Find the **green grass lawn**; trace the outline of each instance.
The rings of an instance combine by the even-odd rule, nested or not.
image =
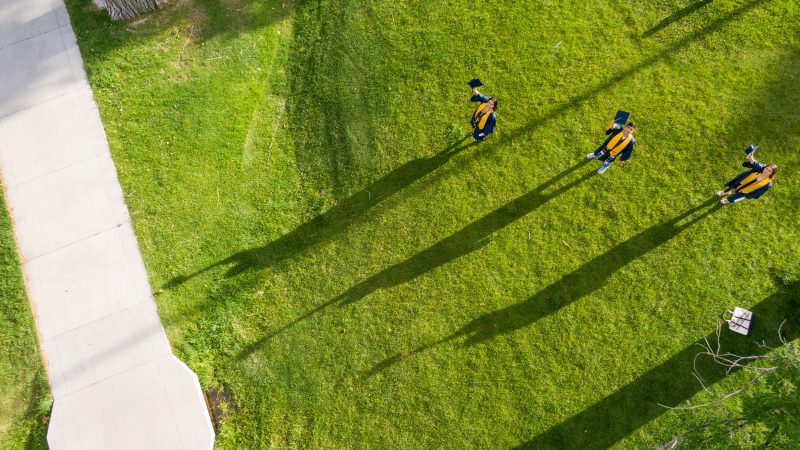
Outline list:
[[[0,191],[0,348],[0,409],[0,449],[47,449],[45,438],[51,401],[49,388],[39,350],[36,330],[29,303],[25,291],[10,221],[3,196]]]
[[[654,447],[702,421],[704,412],[671,412],[658,405],[711,400],[690,373],[695,341],[713,333],[718,315],[735,305],[754,308],[761,320],[754,339],[724,334],[726,345],[747,353],[756,339],[774,339],[779,322],[790,317],[788,333],[800,334],[792,281],[800,275],[798,150],[800,141],[800,6],[793,0],[635,1],[519,1],[477,5],[465,0],[431,2],[180,0],[139,22],[112,23],[87,0],[67,0],[165,326],[177,355],[196,371],[205,387],[227,387],[234,401],[216,440],[219,449],[287,447],[364,448]],[[763,145],[757,156],[782,167],[774,189],[760,200],[717,209],[709,201],[712,193],[741,170],[742,151],[750,142]],[[602,142],[605,127],[617,109],[629,109],[640,126],[633,160],[598,177],[584,155]],[[484,93],[500,97],[497,134],[477,147],[461,141],[472,109],[466,81],[476,75],[485,81]],[[744,379],[705,368],[715,389],[728,389]],[[721,407],[736,412],[736,401]]]

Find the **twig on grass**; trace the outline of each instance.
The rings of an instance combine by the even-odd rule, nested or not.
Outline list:
[[[658,447],[658,450],[671,450],[675,449],[680,442],[691,434],[701,430],[707,429],[713,425],[715,425],[710,422],[706,422],[695,428],[689,430],[675,437],[666,443]],[[721,424],[728,423],[741,423],[740,426],[746,424],[747,419],[743,417],[739,417],[721,422]]]
[[[708,390],[697,367],[698,358],[705,356],[711,357],[713,361],[724,367],[726,375],[730,375],[732,371],[740,369],[757,374],[741,387],[715,400],[701,404],[681,406],[668,406],[659,403],[659,406],[673,410],[692,410],[715,405],[744,392],[766,375],[784,368],[800,365],[800,352],[793,351],[787,340],[783,335],[782,330],[787,320],[784,320],[778,328],[778,339],[786,350],[784,354],[772,355],[753,355],[743,356],[728,352],[721,352],[721,336],[722,323],[718,321],[716,333],[716,344],[712,345],[706,338],[703,343],[697,343],[703,349],[694,356],[692,374],[700,383],[704,389]],[[758,347],[773,350],[762,341]],[[763,366],[755,363],[769,361],[769,365]]]

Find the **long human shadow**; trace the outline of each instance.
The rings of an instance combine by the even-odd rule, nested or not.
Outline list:
[[[219,266],[231,265],[225,276],[230,277],[251,269],[263,269],[268,268],[309,248],[327,240],[347,227],[370,209],[447,163],[451,158],[475,144],[474,142],[464,144],[470,137],[465,136],[438,153],[428,158],[418,158],[401,165],[386,175],[316,217],[266,245],[239,252],[188,275],[179,276],[166,283],[165,287],[174,287],[194,277]]]
[[[257,341],[249,345],[239,354],[239,358],[245,357],[257,350],[263,343],[334,304],[343,306],[361,299],[378,289],[384,289],[408,282],[427,272],[487,245],[489,236],[531,212],[545,203],[575,187],[590,178],[594,172],[588,173],[549,192],[545,191],[590,161],[585,159],[580,162],[562,171],[527,193],[506,204],[419,253],[360,282],[342,294],[316,307],[282,327],[264,336]]]
[[[455,332],[437,341],[419,347],[405,354],[397,354],[377,364],[366,373],[367,377],[377,374],[405,358],[442,344],[461,338],[466,338],[463,345],[470,346],[486,341],[499,335],[506,334],[530,326],[541,319],[601,288],[613,274],[628,264],[667,242],[694,224],[716,211],[720,206],[714,197],[705,202],[686,211],[666,221],[645,230],[587,262],[577,269],[524,301],[496,311],[485,314],[473,320]]]
[[[700,350],[699,346],[706,339],[711,343],[715,342],[716,334],[712,333],[702,339],[698,340],[667,360],[588,408],[518,446],[517,448],[565,448],[598,449],[610,447],[639,428],[665,413],[668,409],[659,405],[677,406],[687,401],[702,390],[702,386],[692,375],[694,357]],[[755,328],[751,336],[745,337],[722,329],[721,340],[723,350],[743,355],[763,355],[769,350],[758,344],[764,341],[773,344],[774,349],[781,344],[777,338],[777,331],[783,320],[787,321],[783,328],[784,335],[789,343],[800,336],[800,280],[785,286],[778,280],[779,290],[750,309],[755,313]],[[727,377],[725,372],[719,365],[701,359],[698,369],[708,387]]]
[[[642,34],[642,37],[649,37],[672,24],[684,18],[712,2],[714,0],[699,0],[679,10],[662,20],[657,24]]]
[[[551,191],[544,191],[586,164],[589,160],[582,161],[556,175],[532,190],[484,216],[444,239],[400,263],[386,268],[352,287],[333,300],[343,306],[358,301],[376,290],[390,288],[410,281],[425,273],[478,249],[487,244],[489,236],[519,219],[556,197],[577,186],[591,177],[593,172],[586,173],[581,177]]]
[[[174,287],[218,266],[231,265],[226,276],[232,276],[252,268],[262,269],[273,265],[331,237],[354,222],[368,210],[420,178],[442,166],[451,158],[468,148],[475,146],[474,142],[463,144],[470,138],[466,135],[432,157],[416,159],[400,166],[379,180],[289,233],[262,247],[242,251],[191,274],[177,277],[165,284],[167,288]],[[151,328],[143,329],[110,348],[97,355],[97,359],[105,359],[120,348],[138,342],[158,330]],[[175,319],[162,319],[163,325],[169,325],[197,314],[202,309],[213,307],[213,302],[207,302],[204,307],[182,313]],[[322,305],[259,341],[261,342],[320,310],[327,305]],[[65,367],[62,374],[63,379],[71,379],[81,367]],[[217,295],[226,299],[232,292]]]
[[[602,287],[612,275],[625,266],[667,242],[694,224],[716,211],[721,205],[713,198],[666,221],[651,227],[630,238],[584,264],[580,267],[526,300],[498,311],[492,312],[475,319],[452,335],[447,340],[466,336],[465,345],[473,345],[502,334],[506,334],[531,325],[539,320],[552,314],[575,301],[594,292]]]
[[[561,105],[551,110],[532,118],[524,125],[499,136],[501,141],[512,140],[523,136],[531,131],[544,125],[552,120],[562,117],[565,112],[585,103],[623,81],[658,62],[672,57],[683,50],[691,43],[722,29],[725,25],[765,2],[767,0],[751,0],[721,17],[702,29],[670,44],[659,52],[636,63],[625,69],[611,75],[593,87],[568,99]]]

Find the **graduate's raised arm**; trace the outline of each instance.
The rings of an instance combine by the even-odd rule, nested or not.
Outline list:
[[[742,166],[748,168],[758,171],[760,171],[767,166],[761,163],[753,157],[749,157],[748,160],[743,163]]]
[[[480,102],[484,103],[489,101],[489,97],[487,97],[478,91],[477,88],[474,88],[472,97],[470,99],[471,102]]]
[[[614,120],[612,120],[605,132],[606,135],[610,135],[614,133],[616,131],[622,128],[622,126]]]

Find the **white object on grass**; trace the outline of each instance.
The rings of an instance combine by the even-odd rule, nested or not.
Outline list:
[[[752,312],[740,307],[735,307],[732,311],[728,310],[723,314],[723,318],[728,324],[731,331],[744,335],[749,335],[751,331],[754,317]],[[730,319],[725,318],[726,314],[730,314]]]

